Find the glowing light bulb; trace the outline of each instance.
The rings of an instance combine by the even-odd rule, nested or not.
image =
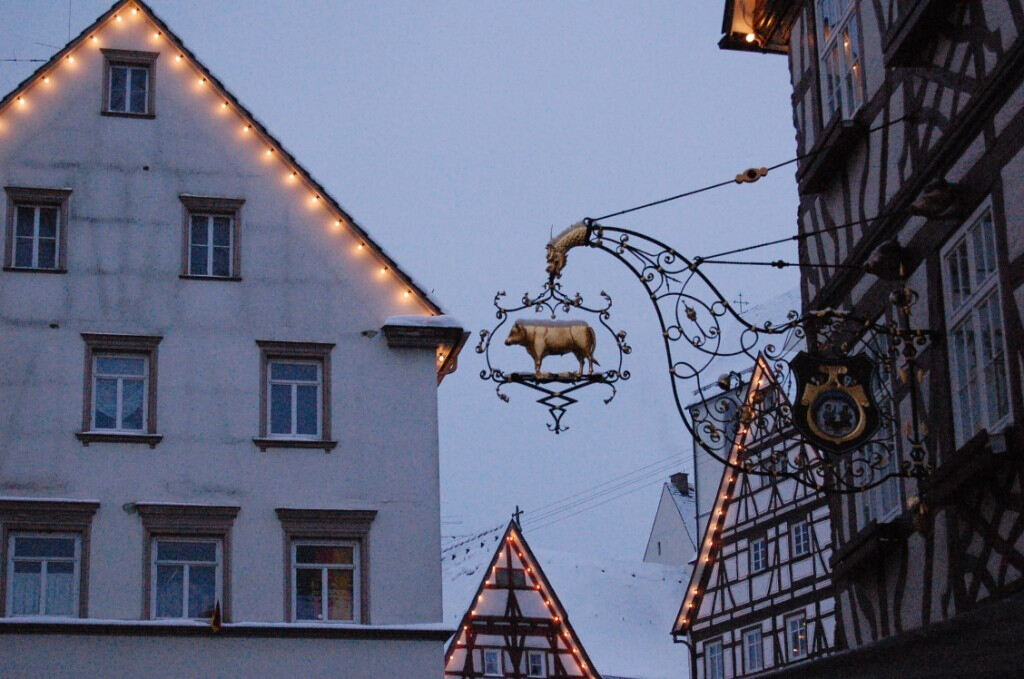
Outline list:
[[[115,15],[115,20],[120,23],[123,20],[119,13]]]
[[[747,43],[751,43],[755,42],[757,36],[753,33],[748,33],[745,37],[745,39]]]
[[[156,40],[157,40],[162,36],[162,32],[158,31],[153,34],[153,38]]]
[[[93,35],[90,37],[91,42],[96,43],[98,42],[98,40],[97,36]]]
[[[204,85],[207,81],[208,80],[204,77],[200,77],[198,80],[198,84],[200,85]]]
[[[139,9],[136,7],[135,6],[132,10],[132,14],[135,15],[136,15],[139,13]]]
[[[69,54],[66,58],[69,63],[74,63],[75,59],[74,60],[74,56],[70,55]]]
[[[362,250],[365,249],[365,244],[361,242],[360,242],[357,247],[358,250]]]
[[[182,54],[178,54],[176,57],[176,61],[179,62],[183,61],[184,57]]]
[[[270,156],[272,156],[274,152],[274,150],[273,148],[269,148],[265,151],[265,155]]]
[[[384,274],[388,271],[388,267],[386,266],[382,266],[379,271],[379,272],[382,276]]]
[[[25,101],[23,97],[22,96],[18,96],[16,100],[20,105],[24,105],[25,103]]]
[[[51,82],[50,81],[50,77],[47,75],[42,78],[42,82],[47,83]]]

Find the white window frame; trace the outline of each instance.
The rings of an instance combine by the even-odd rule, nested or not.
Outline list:
[[[808,656],[809,650],[806,616],[803,612],[798,614],[785,617],[786,633],[786,644],[787,656],[792,660],[804,658]]]
[[[62,211],[60,205],[29,203],[14,203],[11,208],[15,211],[14,218],[14,226],[9,266],[19,269],[31,269],[52,270],[59,269],[61,264],[61,230],[63,226],[61,219]],[[51,266],[42,266],[39,262],[40,228],[40,213],[44,210],[53,210],[56,214],[56,223],[54,235],[54,260]],[[18,230],[19,211],[23,209],[33,209],[32,254],[31,263],[27,265],[17,264],[17,254],[19,241],[28,239],[29,237],[19,235]]]
[[[749,563],[751,573],[759,573],[767,570],[769,558],[768,555],[768,543],[767,538],[763,537],[749,540],[750,558]],[[757,555],[762,553],[763,559],[758,559]],[[762,562],[758,568],[758,561]]]
[[[759,671],[764,669],[763,635],[760,627],[745,629],[742,634],[743,644],[743,653],[745,668],[745,672]],[[752,656],[751,651],[756,649],[756,655]],[[756,634],[756,641],[751,640]]]
[[[189,575],[192,566],[210,566],[211,562],[180,560],[158,560],[158,542],[167,542],[215,543],[215,590],[214,597],[215,605],[223,601],[223,541],[217,538],[208,538],[189,536],[160,535],[152,538],[151,547],[150,574],[150,610],[152,619],[205,619],[207,617],[191,618],[188,614]],[[158,616],[157,609],[158,588],[157,565],[179,565],[184,567],[182,585],[182,608],[181,615],[171,616]]]
[[[725,675],[723,646],[721,638],[716,640],[705,642],[704,649],[704,659],[705,679],[724,679]]]
[[[290,548],[291,610],[292,622],[342,624],[357,624],[361,619],[361,601],[360,542],[355,540],[326,540],[292,539]],[[351,620],[328,619],[329,602],[327,582],[327,574],[329,570],[347,570],[352,572],[353,589],[352,594],[353,608]],[[300,567],[304,569],[321,569],[321,618],[317,621],[297,618],[298,610],[297,572]],[[352,564],[326,564],[297,562],[297,549],[301,546],[351,547],[352,551]]]
[[[857,0],[817,0],[816,6],[817,14],[820,75],[823,121],[827,125],[837,113],[843,120],[851,119],[863,104],[863,62],[860,45],[860,27],[857,12]],[[835,17],[834,25],[826,24],[829,17]]]
[[[113,61],[108,65],[108,74],[106,111],[113,113],[119,113],[131,115],[147,115],[150,111],[150,103],[152,74],[150,66],[136,63],[125,63]],[[142,111],[131,110],[131,101],[132,83],[135,77],[135,72],[144,72],[146,77],[144,106]],[[113,82],[115,69],[126,69],[124,109],[113,108]]]
[[[92,401],[90,405],[90,431],[128,433],[136,434],[147,432],[147,427],[149,416],[149,394],[150,356],[145,354],[95,351],[92,356],[92,383],[91,387]],[[123,395],[124,379],[138,380],[139,376],[110,373],[101,373],[98,368],[99,362],[103,358],[120,358],[137,359],[143,361],[142,380],[142,410],[141,427],[136,429],[123,428]],[[115,408],[115,426],[111,428],[99,428],[96,424],[96,415],[98,395],[97,381],[102,378],[117,380],[117,386]]]
[[[8,538],[7,553],[6,616],[26,617],[31,616],[70,617],[79,618],[82,545],[81,533],[53,533],[33,531],[11,531]],[[38,613],[32,614],[21,613],[17,614],[13,613],[14,573],[15,562],[41,562]],[[68,615],[53,614],[46,611],[47,567],[50,562],[67,562],[73,561],[71,605],[72,613]],[[20,557],[15,554],[15,539],[19,537],[74,539],[74,557]]]
[[[187,267],[186,274],[192,276],[214,278],[230,278],[235,276],[234,265],[234,233],[235,227],[233,215],[221,213],[189,212],[188,221]],[[228,235],[228,272],[223,274],[214,273],[214,254],[215,248],[222,248],[226,246],[215,246],[213,238],[214,234],[214,223],[216,219],[226,219],[228,223],[227,227]],[[206,226],[207,244],[203,245],[194,245],[192,239],[192,219],[201,218],[206,219]],[[205,259],[206,273],[195,273],[192,268],[193,260],[193,247],[205,247]]]
[[[267,438],[311,440],[320,440],[323,436],[324,389],[323,391],[324,366],[322,361],[297,358],[270,358],[267,362]],[[317,395],[315,409],[317,427],[315,434],[303,434],[297,433],[298,416],[298,405],[297,390],[298,386],[311,386],[316,385]],[[273,389],[274,385],[290,385],[290,402],[291,408],[289,432],[273,432]],[[288,364],[315,365],[317,372],[317,379],[313,381],[292,379],[274,379],[273,374],[273,368],[274,364]]]
[[[940,256],[944,294],[951,400],[956,444],[959,448],[983,428],[994,433],[1008,427],[1012,420],[1012,407],[1010,401],[1010,375],[1007,360],[1006,332],[999,264],[1000,255],[992,206],[990,199],[983,202],[941,249]],[[999,324],[1001,336],[996,347],[1000,354],[986,365],[983,347],[982,309],[994,307],[997,315],[995,319]],[[959,300],[955,298],[963,292],[953,290],[954,276],[950,268],[951,254],[963,246],[969,278],[969,292]],[[978,256],[975,234],[987,222],[991,240],[982,244],[982,249],[991,248],[989,264],[991,268],[982,280],[976,280]],[[1001,375],[1006,412],[992,419],[989,386],[991,375]],[[966,326],[974,333],[972,356],[964,356],[969,365],[961,367],[957,349],[956,333]],[[976,372],[967,375],[967,384],[963,383],[961,372],[969,372],[972,358]],[[965,396],[968,402],[967,408],[962,407]]]
[[[547,677],[546,658],[546,653],[542,651],[532,651],[527,651],[527,677],[531,678],[542,678]],[[533,659],[539,659],[539,671],[534,671]]]
[[[790,529],[791,541],[791,554],[792,558],[800,558],[808,555],[812,552],[811,525],[806,519],[793,524]]]
[[[502,660],[503,656],[502,652],[498,649],[492,649],[488,648],[482,650],[483,668],[484,676],[503,676]],[[497,668],[493,670],[489,669],[488,661],[490,657],[494,657],[494,666]]]

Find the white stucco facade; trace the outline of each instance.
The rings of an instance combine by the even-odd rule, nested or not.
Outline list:
[[[0,656],[20,658],[0,674],[61,676],[60,667],[96,667],[95,675],[115,676],[118,660],[142,653],[155,671],[181,675],[199,650],[224,663],[218,676],[256,676],[244,667],[288,670],[274,658],[306,658],[292,669],[308,676],[434,676],[441,670],[443,632],[422,625],[441,622],[436,346],[392,348],[380,329],[390,316],[438,313],[344,219],[339,225],[327,199],[273,147],[221,93],[151,19],[147,9],[124,3],[120,21],[108,17],[56,63],[21,96],[0,109],[0,186],[69,190],[65,273],[0,272],[0,496],[6,499],[87,499],[98,503],[89,531],[84,617],[125,621],[144,619],[148,589],[144,526],[134,506],[188,504],[238,507],[230,532],[230,600],[223,602],[226,626],[288,622],[286,537],[276,509],[375,510],[366,539],[366,625],[421,626],[401,638],[332,639],[327,635],[277,639],[267,636],[151,636],[143,629],[98,637],[54,633],[26,635],[10,618],[0,624]],[[82,332],[159,337],[154,385],[158,444],[80,440],[87,390]],[[333,448],[260,448],[261,351],[256,341],[311,342],[332,345],[324,375]],[[238,281],[183,278],[183,194],[245,200],[238,218]],[[158,54],[150,70],[154,117],[102,116],[104,48]],[[3,200],[0,209],[6,221],[13,202]],[[8,243],[4,265],[12,262]]]

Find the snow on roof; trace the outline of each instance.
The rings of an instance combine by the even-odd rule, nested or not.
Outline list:
[[[672,641],[670,631],[689,576],[688,570],[656,564],[609,559],[535,547],[534,553],[557,596],[565,608],[568,618],[601,676],[637,679],[675,679],[688,673],[689,662],[685,647]],[[444,623],[456,627],[472,600],[496,547],[494,537],[487,535],[456,551],[456,559],[447,554],[442,562],[443,583]]]
[[[688,495],[684,495],[671,483],[667,483],[666,486],[670,495],[676,506],[683,520],[684,527],[691,545],[696,548],[698,539],[696,521],[696,496],[693,491]]]
[[[412,315],[396,315],[388,317],[383,324],[386,326],[437,327],[462,329],[462,325],[460,321],[451,315],[443,314],[434,316]]]

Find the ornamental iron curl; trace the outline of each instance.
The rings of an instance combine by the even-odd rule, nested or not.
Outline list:
[[[496,383],[495,390],[501,400],[507,402],[511,399],[504,390],[509,383],[522,385],[543,394],[537,401],[548,408],[553,422],[547,424],[549,430],[557,434],[570,428],[561,421],[568,407],[579,401],[574,394],[585,387],[596,384],[606,385],[611,390],[604,403],[610,403],[617,393],[615,384],[630,377],[629,371],[623,368],[623,357],[632,351],[626,340],[626,331],[615,331],[609,323],[612,300],[603,290],[600,294],[604,304],[600,306],[587,306],[579,293],[570,296],[562,291],[561,285],[552,278],[545,284],[541,293],[536,296],[525,293],[518,306],[503,306],[506,291],[498,291],[493,302],[496,310],[497,325],[490,330],[481,330],[476,352],[484,356],[486,368],[480,371],[480,379]],[[582,369],[578,372],[541,372],[538,361],[536,370],[531,372],[507,372],[493,365],[491,354],[492,342],[501,328],[509,322],[510,315],[529,310],[556,320],[561,315],[582,312],[596,317],[599,323],[613,340],[618,352],[617,362],[612,363],[605,359],[610,368],[602,372],[596,372],[584,373]]]
[[[607,252],[625,265],[646,289],[660,324],[675,405],[695,444],[722,463],[750,474],[794,479],[808,487],[828,493],[856,493],[879,485],[891,477],[926,477],[934,462],[926,448],[927,429],[922,421],[916,357],[934,333],[910,327],[910,317],[917,295],[907,287],[901,268],[898,287],[891,297],[897,322],[884,323],[832,308],[801,313],[790,311],[782,322],[751,323],[738,312],[701,269],[702,259],[685,257],[668,245],[636,231],[606,226],[585,220],[558,234],[547,246],[548,291],[555,292],[571,248],[583,245]],[[839,455],[813,447],[793,426],[794,377],[788,359],[800,346],[820,357],[840,358],[864,353],[874,365],[870,388],[878,407],[878,428],[856,450]],[[731,372],[712,381],[708,374],[722,357],[748,358],[760,385]],[[909,402],[909,417],[901,437],[899,404]],[[684,402],[686,393],[698,393],[702,400],[694,404]],[[496,372],[489,366],[480,376],[488,380]]]

